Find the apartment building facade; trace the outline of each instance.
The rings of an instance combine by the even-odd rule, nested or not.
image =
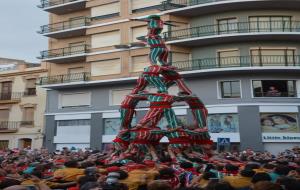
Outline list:
[[[44,65],[29,63],[22,60],[0,58],[0,150],[18,148],[41,148],[43,141],[44,113],[46,102],[46,90],[41,88],[36,87],[36,83],[39,78],[47,75],[47,71],[45,63]]]
[[[299,12],[300,2],[296,0],[190,0],[154,0],[150,1],[136,0],[77,0],[73,1],[42,1],[41,7],[49,13],[49,25],[42,26],[40,32],[49,38],[49,49],[41,52],[41,59],[49,64],[48,76],[40,79],[40,86],[47,88],[46,125],[46,135],[45,144],[50,150],[59,149],[65,146],[103,148],[110,143],[119,129],[119,116],[118,107],[125,96],[135,84],[138,75],[148,63],[147,58],[149,47],[117,49],[113,45],[135,43],[137,37],[145,35],[147,31],[146,23],[129,20],[133,18],[141,18],[153,14],[160,14],[163,20],[172,22],[175,26],[165,27],[163,35],[170,50],[169,62],[177,67],[194,93],[199,96],[208,107],[209,112],[208,125],[213,139],[216,143],[219,138],[230,138],[232,149],[243,149],[249,147],[259,150],[276,150],[292,146],[300,142],[299,117],[300,101],[299,52],[300,44],[296,42],[300,37]],[[191,112],[185,104],[179,104],[174,107],[178,118],[187,123],[191,122]],[[147,104],[139,104],[135,120],[142,118],[147,109]],[[176,95],[178,88],[172,87],[169,92]],[[164,119],[159,125],[164,126]]]

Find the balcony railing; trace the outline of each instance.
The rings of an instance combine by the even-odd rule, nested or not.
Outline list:
[[[290,56],[272,55],[262,56],[264,55],[260,56],[236,56],[230,57],[214,58],[196,59],[184,61],[173,62],[172,65],[178,68],[178,70],[188,71],[193,70],[213,69],[220,68],[243,67],[257,67],[280,66],[298,66],[300,69],[300,55]]]
[[[16,121],[0,121],[0,132],[13,132],[17,131],[20,126],[20,122]]]
[[[36,94],[36,88],[27,88],[23,95],[24,96],[35,96]]]
[[[180,8],[185,7],[196,5],[200,5],[201,4],[217,2],[222,1],[229,1],[227,0],[166,0],[161,3],[161,5],[160,9],[163,10],[168,10]]]
[[[22,126],[33,126],[34,125],[34,121],[21,121],[20,124]]]
[[[300,21],[258,21],[256,22],[241,22],[222,24],[209,25],[199,26],[183,29],[175,30],[171,30],[163,34],[166,41],[193,38],[211,36],[218,35],[222,35],[240,33],[259,33],[282,32],[300,32]]]
[[[91,73],[87,72],[83,72],[85,73],[75,73],[63,75],[50,76],[46,77],[41,77],[38,84],[40,85],[57,84],[62,83],[66,83],[82,81],[86,81],[90,80]]]
[[[79,27],[88,26],[90,23],[91,19],[87,17],[83,17],[85,18],[78,18],[67,21],[57,23],[41,26],[41,31],[39,33],[43,34],[53,32],[65,30],[71,29]]]
[[[44,51],[41,52],[41,56],[38,58],[42,59],[46,59],[60,57],[69,56],[79,54],[87,53],[89,50],[90,45],[83,44],[85,45],[72,46],[63,48],[55,49],[48,50]]]
[[[10,92],[6,93],[0,93],[0,101],[19,101],[23,95],[23,92]]]
[[[38,7],[43,8],[47,8],[53,6],[65,4],[70,2],[79,1],[77,0],[41,0],[41,5]]]

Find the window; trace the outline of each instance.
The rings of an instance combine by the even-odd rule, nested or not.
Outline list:
[[[253,96],[256,97],[296,97],[296,81],[292,80],[254,80],[252,81],[253,89]]]
[[[77,67],[73,68],[69,68],[68,71],[69,74],[82,73],[84,72],[84,68],[82,67]]]
[[[143,0],[131,0],[131,9],[133,13],[136,12],[147,10],[151,9],[158,8],[160,4],[163,0],[151,0],[147,1]]]
[[[119,58],[115,59],[105,60],[93,62],[91,64],[91,76],[98,76],[105,75],[120,74],[121,72],[121,59]]]
[[[74,47],[81,46],[85,44],[85,42],[84,41],[80,41],[80,42],[69,43],[69,47],[72,47],[70,48]]]
[[[131,72],[139,72],[143,71],[145,67],[150,66],[148,55],[141,55],[139,56],[133,56],[131,59],[132,63],[131,61]]]
[[[141,40],[137,40],[137,37],[146,36],[148,32],[147,30],[147,26],[142,26],[140,27],[133,27],[131,31],[131,42],[137,42]]]
[[[84,26],[85,24],[85,18],[84,16],[80,16],[78,17],[70,18],[69,21],[69,23],[63,22],[65,23],[61,23],[63,24],[63,29],[73,28],[78,27]],[[69,26],[66,26],[66,24],[69,24]]]
[[[57,126],[89,126],[90,124],[90,120],[86,119],[83,119],[79,120],[58,120],[57,122]]]
[[[290,31],[291,29],[291,21],[292,17],[290,16],[251,16],[253,17],[249,17],[250,27],[250,32],[274,32]]]
[[[0,150],[7,150],[8,149],[9,141],[10,140],[0,140]]]
[[[172,52],[171,54],[172,56],[172,62],[182,61],[186,61],[190,59],[190,54],[188,53]]]
[[[131,94],[129,93],[133,90],[129,89],[123,89],[121,90],[112,90],[111,93],[111,97],[110,95],[111,100],[110,105],[121,105],[121,104],[124,99],[126,95]]]
[[[34,107],[24,107],[23,114],[23,120],[21,124],[24,125],[33,125],[34,117]]]
[[[83,53],[85,50],[85,42],[83,41],[79,42],[77,42],[71,43],[69,45],[70,51],[70,55],[81,53]]]
[[[29,96],[34,95],[36,95],[36,80],[35,78],[33,79],[27,79],[26,82],[26,88],[25,95]]]
[[[223,114],[212,114],[208,115],[208,128],[210,133],[235,133],[239,132],[239,127],[238,114],[225,113]]]
[[[251,52],[251,61],[253,66],[262,66],[266,65],[273,66],[282,66],[295,65],[297,62],[297,56],[295,56],[295,48],[286,48],[282,49],[278,48],[260,48],[256,49],[251,49],[250,54]]]
[[[173,66],[180,68],[178,69],[182,69],[191,68],[193,65],[192,61],[190,61],[190,54],[188,53],[174,52],[170,52],[169,60],[167,60],[173,64]]]
[[[67,107],[74,107],[85,106],[89,106],[91,102],[91,94],[87,92],[83,92],[81,93],[71,93],[61,94],[60,97],[60,107],[64,108]]]
[[[3,100],[10,100],[12,96],[12,82],[10,81],[8,82],[2,82],[1,85],[1,95],[0,99]]]
[[[240,63],[239,50],[222,50],[218,52],[218,66],[222,68],[223,67],[227,67],[240,66]]]
[[[120,2],[114,2],[116,3],[112,3],[101,5],[96,7],[92,7],[91,10],[91,17],[93,17],[93,19],[109,18],[110,17],[119,16],[120,10]]]
[[[120,118],[105,118],[104,121],[104,135],[117,135],[120,129],[121,123],[121,122]],[[136,124],[136,118],[133,118],[131,124],[133,126],[137,125]]]
[[[8,109],[0,109],[0,121],[9,121],[9,114],[10,110]]]
[[[221,98],[239,98],[241,97],[240,86],[240,81],[222,81],[220,82],[221,94]]]
[[[261,125],[262,129],[262,132],[269,133],[298,133],[299,131],[299,127],[298,122],[297,113],[261,113],[260,116]]]
[[[115,30],[117,31],[106,32],[92,35],[91,40],[91,47],[94,48],[98,48],[110,46],[116,45],[120,44],[120,39],[121,39],[120,35],[120,31],[119,30]]]
[[[74,120],[57,120],[56,137],[55,135],[54,140],[58,147],[69,146],[74,146],[78,148],[83,147],[88,147],[89,145],[91,133],[90,119],[76,119]],[[66,144],[69,143],[71,144]]]
[[[218,33],[221,34],[235,33],[238,32],[238,27],[237,18],[228,18],[224,19],[221,19],[217,21],[218,23]]]

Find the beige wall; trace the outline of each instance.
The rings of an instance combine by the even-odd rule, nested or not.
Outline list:
[[[19,122],[23,120],[23,107],[25,106],[34,107],[34,126],[29,127],[21,126],[20,127],[17,132],[8,133],[0,132],[0,140],[9,140],[9,148],[17,148],[19,144],[19,140],[23,138],[32,138],[32,148],[39,148],[42,146],[44,122],[44,114],[46,103],[46,90],[42,88],[37,87],[37,96],[22,96],[21,100],[18,102],[2,104],[0,106],[2,108],[8,108],[10,113],[6,121],[15,121]],[[47,71],[45,63],[42,67],[29,68],[25,69],[6,72],[0,72],[0,78],[9,78],[13,81],[12,88],[12,92],[24,92],[26,88],[26,80],[32,78],[38,78],[43,76],[47,76]]]
[[[87,42],[87,44],[91,44],[91,36],[97,34],[109,31],[116,30],[120,30],[120,44],[127,44],[131,41],[132,35],[132,28],[140,26],[146,26],[146,22],[131,21],[128,19],[148,15],[154,14],[160,11],[156,9],[141,11],[143,12],[132,13],[131,8],[131,0],[120,0],[120,11],[119,16],[109,18],[97,19],[93,20],[91,24],[87,30],[85,36],[74,37],[70,38],[58,39],[49,38],[49,49],[55,49],[59,48],[68,47],[68,44],[71,43],[83,41]],[[143,55],[148,54],[149,50],[148,48],[143,48],[139,49],[120,51],[113,53],[102,54],[94,55],[86,55],[86,62],[79,62],[75,61],[71,63],[66,63],[58,64],[52,63],[49,67],[49,75],[56,75],[67,74],[69,68],[76,67],[84,67],[84,71],[89,72],[91,67],[91,62],[109,59],[117,58],[121,58],[121,73],[119,74],[104,76],[93,77],[93,80],[133,76],[136,76],[137,74],[130,71],[130,56]],[[49,24],[69,20],[67,19],[82,16],[91,16],[91,8],[94,7],[104,5],[109,3],[118,2],[118,0],[91,0],[86,3],[86,9],[81,11],[60,15],[50,14],[49,19]],[[95,48],[90,50],[91,53],[96,52],[100,52],[110,50],[116,50],[114,46],[107,46],[105,47]],[[163,16],[163,19],[170,19],[169,16]],[[111,22],[118,22],[113,24],[108,24]]]

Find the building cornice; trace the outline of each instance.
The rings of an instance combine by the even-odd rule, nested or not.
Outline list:
[[[44,73],[48,71],[47,69],[39,69],[37,70],[21,71],[14,71],[7,73],[0,73],[0,77],[9,77],[19,75],[35,74],[38,73]]]

